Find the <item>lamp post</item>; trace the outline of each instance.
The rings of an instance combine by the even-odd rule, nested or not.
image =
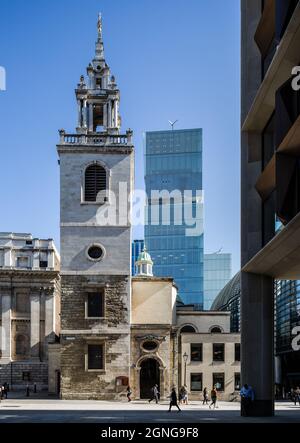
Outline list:
[[[185,364],[184,371],[184,385],[186,385],[186,369],[188,357],[187,353],[185,352],[183,355],[183,359]]]

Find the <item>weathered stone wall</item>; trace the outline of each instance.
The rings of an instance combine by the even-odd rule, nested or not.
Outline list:
[[[2,384],[6,382],[15,390],[19,390],[26,389],[27,383],[32,390],[35,382],[38,390],[47,390],[48,386],[48,364],[39,362],[23,362],[14,362],[7,364],[2,364],[0,371],[0,383]],[[23,372],[30,372],[30,381],[23,380]]]
[[[61,394],[63,399],[100,399],[113,400],[125,396],[126,386],[116,387],[116,378],[121,376],[129,377],[129,362],[130,340],[129,314],[130,286],[129,279],[122,277],[83,275],[78,276],[62,275],[62,283],[61,306],[62,311],[61,360]],[[100,288],[104,287],[105,295],[105,304],[104,319],[91,319],[85,318],[85,302],[87,290]],[[105,368],[100,371],[87,371],[86,366],[86,358],[87,344],[92,341],[105,344]]]

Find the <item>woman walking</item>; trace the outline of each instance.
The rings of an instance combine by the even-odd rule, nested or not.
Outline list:
[[[204,404],[208,405],[208,391],[206,386],[203,391],[203,406]]]
[[[216,408],[217,398],[217,391],[215,387],[213,387],[211,391],[211,404],[209,406],[210,410],[213,405],[214,410]]]
[[[168,412],[171,412],[172,405],[173,406],[177,407],[179,413],[180,411],[181,413],[181,410],[179,406],[178,405],[177,400],[177,396],[175,388],[173,386],[172,391],[170,397],[171,400],[170,403]]]
[[[132,392],[130,386],[128,386],[127,389],[127,396],[128,402],[129,402],[133,401],[131,399]]]

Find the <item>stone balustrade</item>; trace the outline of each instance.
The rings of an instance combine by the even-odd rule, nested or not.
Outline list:
[[[133,131],[129,130],[124,134],[67,134],[64,130],[60,130],[60,144],[63,145],[115,145],[128,145],[132,144],[132,132]]]

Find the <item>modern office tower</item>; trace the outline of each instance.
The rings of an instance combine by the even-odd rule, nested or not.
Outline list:
[[[249,383],[255,391],[254,404],[250,411],[242,410],[242,415],[273,416],[274,410],[274,279],[295,280],[300,278],[300,230],[299,167],[300,141],[299,123],[300,107],[300,94],[297,90],[292,72],[294,67],[299,65],[300,57],[300,2],[292,0],[242,0],[241,5],[242,38],[241,121],[241,299],[242,345],[242,383]],[[282,223],[282,228],[277,232],[278,220]]]
[[[208,311],[211,307],[214,300],[221,290],[228,282],[232,278],[231,259],[231,253],[212,253],[210,254],[204,254],[204,309]]]
[[[184,130],[145,132],[145,176],[146,192],[148,200],[146,208],[145,242],[154,262],[154,272],[156,276],[165,277],[173,277],[179,289],[179,294],[184,303],[197,305],[199,309],[203,309],[203,210],[202,187],[202,129],[188,129]],[[153,191],[161,194],[153,198]],[[193,229],[191,226],[196,220],[196,224]],[[182,197],[185,191],[185,198]],[[191,216],[195,217],[194,222]]]
[[[60,160],[61,230],[61,254],[62,258],[61,275],[62,288],[61,295],[61,392],[62,398],[99,399],[117,399],[123,395],[129,379],[130,326],[131,268],[131,226],[123,211],[129,210],[129,196],[133,189],[134,148],[132,142],[132,133],[129,129],[124,135],[120,133],[121,120],[119,114],[120,92],[104,56],[102,33],[102,20],[100,15],[98,22],[98,35],[94,58],[87,68],[88,80],[82,76],[75,92],[78,106],[78,120],[76,133],[66,134],[64,130],[60,131],[61,140],[57,148]],[[113,204],[116,198],[117,207]]]
[[[136,273],[135,267],[135,263],[137,260],[139,256],[144,249],[145,243],[143,239],[137,239],[132,241],[132,275],[133,277]]]

